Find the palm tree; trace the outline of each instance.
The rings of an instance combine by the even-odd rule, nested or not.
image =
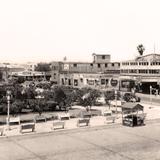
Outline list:
[[[137,49],[140,55],[142,56],[144,51],[145,51],[145,49],[143,45],[141,44],[137,46]]]

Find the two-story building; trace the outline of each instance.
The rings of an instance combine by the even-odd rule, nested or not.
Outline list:
[[[110,55],[104,55],[106,54],[101,55],[93,54],[93,61],[91,62],[66,62],[68,61],[60,62],[52,62],[51,66],[52,70],[51,72],[52,74],[51,80],[55,83],[57,84],[70,86],[77,87],[90,87],[103,89],[116,88],[118,89],[119,85],[120,66],[120,62],[111,62],[110,59]]]
[[[123,79],[130,79],[135,80],[140,87],[142,91],[142,92],[147,93],[151,92],[150,91],[150,86],[153,88],[159,89],[160,83],[160,54],[150,54],[146,55],[143,56],[139,57],[138,57],[134,60],[132,60],[121,62],[120,68],[121,76],[120,78]]]

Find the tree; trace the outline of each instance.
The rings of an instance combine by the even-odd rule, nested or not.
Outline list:
[[[145,51],[145,49],[143,45],[141,44],[137,46],[137,49],[140,55],[142,56],[144,51]]]
[[[68,93],[64,93],[66,94],[65,105],[66,103],[66,109],[68,106],[68,108],[72,106],[73,105],[73,101],[74,103],[77,99],[77,94],[76,90],[74,90]]]
[[[34,86],[30,86],[25,89],[26,98],[29,99],[35,99],[36,93]]]
[[[55,86],[54,89],[54,100],[58,105],[61,110],[63,107],[65,107],[66,94],[64,92],[61,87],[62,86]]]
[[[19,77],[18,76],[17,83],[21,83],[20,84],[25,82],[25,78],[23,77]]]
[[[24,100],[26,97],[23,86],[19,84],[15,84],[14,86],[13,97],[16,99]]]
[[[87,111],[91,109],[92,106],[95,105],[97,98],[100,97],[101,93],[101,92],[95,89],[89,88],[82,88],[79,92],[79,96],[78,96],[80,104],[81,105],[85,107]]]
[[[45,108],[46,103],[45,99],[37,99],[35,107],[35,110],[39,113],[40,117],[42,113],[44,110],[44,106]]]
[[[105,99],[106,103],[109,107],[110,110],[110,101],[115,100],[115,91],[114,90],[112,91],[108,91],[104,92]],[[120,93],[121,92],[117,92],[117,100],[119,100],[121,98]]]
[[[51,68],[49,63],[38,63],[35,69],[35,71],[38,71],[46,73],[45,74],[45,79],[47,79],[46,72],[52,71],[51,70]]]
[[[19,112],[20,113],[24,107],[24,105],[25,105],[23,101],[19,100],[15,100],[11,105],[10,111],[12,112],[10,113],[16,116]]]
[[[36,71],[45,72],[51,71],[50,64],[48,63],[38,63],[35,69]]]

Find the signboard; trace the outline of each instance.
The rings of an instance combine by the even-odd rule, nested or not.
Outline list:
[[[111,82],[110,82],[112,86],[117,86],[118,82],[119,81],[115,79],[111,79]]]
[[[104,73],[107,74],[120,74],[120,70],[118,70],[114,69],[116,70],[105,70]]]
[[[64,64],[64,70],[69,70],[69,64]]]

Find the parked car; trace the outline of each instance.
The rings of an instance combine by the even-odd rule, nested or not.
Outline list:
[[[137,96],[132,94],[133,93],[125,93],[123,97],[123,99],[127,102],[140,102],[141,101],[140,97]]]

